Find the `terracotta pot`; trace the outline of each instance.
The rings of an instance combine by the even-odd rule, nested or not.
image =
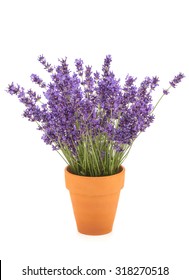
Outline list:
[[[99,235],[106,234],[112,231],[113,224],[115,216],[121,188],[124,186],[125,168],[121,165],[120,172],[114,175],[98,177],[79,176],[71,173],[68,165],[65,169],[65,176],[66,186],[70,193],[73,208],[78,230],[81,233],[89,235]]]

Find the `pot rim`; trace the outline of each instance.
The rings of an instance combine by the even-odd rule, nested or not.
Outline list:
[[[68,165],[65,169],[65,178],[66,188],[72,193],[83,194],[89,196],[100,196],[110,194],[117,192],[118,192],[122,189],[124,185],[125,169],[122,165],[121,167],[121,171],[118,173],[113,175],[105,176],[89,177],[91,176],[82,176],[74,174],[69,172],[69,167]]]
[[[92,178],[90,179],[95,178],[95,180],[102,178],[104,179],[107,178],[114,177],[120,175],[125,172],[125,168],[122,164],[120,167],[120,171],[117,173],[112,175],[100,176],[84,176],[75,174],[69,171],[70,164],[69,166],[68,164],[65,168],[65,172],[71,174],[69,175],[77,177],[79,178],[84,178],[82,179],[86,178],[87,179]]]

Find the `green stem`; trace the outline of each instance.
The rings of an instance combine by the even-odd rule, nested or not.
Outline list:
[[[160,102],[164,96],[166,94],[162,94],[162,95],[159,99],[151,112],[151,114],[152,114]],[[168,86],[170,87],[166,90],[169,91],[169,89],[173,86]]]
[[[162,99],[163,98],[165,94],[162,94],[162,95],[159,99],[151,112],[151,114],[152,114]]]

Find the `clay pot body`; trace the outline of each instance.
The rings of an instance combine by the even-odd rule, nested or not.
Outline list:
[[[120,172],[114,175],[98,177],[79,176],[69,172],[69,167],[66,167],[65,172],[65,176],[66,186],[70,193],[73,209],[77,225],[78,231],[81,233],[89,235],[99,235],[106,234],[112,231],[113,224],[115,216],[119,198],[121,188],[124,186],[125,168],[121,165]]]

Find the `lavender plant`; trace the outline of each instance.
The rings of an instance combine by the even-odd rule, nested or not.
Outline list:
[[[110,55],[107,55],[102,66],[102,72],[92,72],[92,66],[85,66],[81,59],[75,59],[76,71],[72,73],[69,69],[66,58],[59,60],[58,66],[53,66],[46,61],[45,57],[42,54],[38,59],[39,61],[49,73],[52,81],[47,84],[36,74],[31,74],[31,80],[42,88],[45,101],[33,90],[26,90],[22,87],[13,83],[8,86],[7,92],[12,95],[16,95],[26,108],[23,114],[29,121],[37,123],[38,129],[42,131],[42,138],[46,144],[51,145],[54,151],[55,149],[70,167],[71,172],[84,176],[105,176],[118,173],[120,166],[126,158],[136,138],[151,125],[154,119],[154,110],[162,98],[169,93],[171,87],[175,88],[178,83],[183,79],[184,75],[181,73],[174,77],[168,89],[164,89],[160,98],[155,106],[152,105],[152,93],[159,84],[159,77],[146,77],[137,88],[136,83],[136,78],[129,75],[126,76],[124,85],[120,86],[120,80],[116,78],[110,67],[112,59]]]

